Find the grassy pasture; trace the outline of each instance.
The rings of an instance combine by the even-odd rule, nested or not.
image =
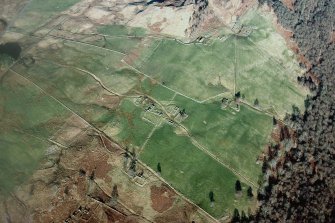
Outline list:
[[[255,60],[255,51],[257,51],[247,39],[240,39],[237,48],[237,53],[239,60],[237,60],[238,67],[238,71],[236,83],[236,89],[245,95],[245,99],[252,105],[257,97],[260,107],[265,109],[273,106],[280,116],[283,117],[286,112],[291,112],[291,108],[294,104],[303,109],[304,100],[306,92],[299,86],[297,82],[292,80],[292,74],[287,71],[277,63],[270,59],[266,59],[265,56],[259,55],[258,58],[264,58],[261,60]]]
[[[256,159],[261,152],[268,141],[268,137],[272,128],[272,119],[268,116],[250,109],[241,105],[239,113],[231,109],[221,110],[219,103],[203,104],[198,104],[188,99],[178,95],[175,99],[175,103],[182,108],[185,108],[188,118],[182,124],[187,127],[193,137],[201,144],[205,147],[218,158],[235,169],[239,172],[253,181],[257,183],[257,180],[260,173],[260,166],[256,164]]]
[[[207,98],[233,89],[234,81],[234,43],[232,37],[224,42],[214,41],[213,45],[194,44],[186,45],[173,40],[164,39],[147,60],[142,65],[139,69],[143,72],[160,82],[164,82],[167,86],[188,96],[200,100],[208,99]]]
[[[40,161],[44,154],[49,144],[46,140],[52,136],[63,125],[64,121],[71,113],[54,100],[45,94],[33,84],[16,74],[10,71],[2,76],[0,86],[0,127],[1,131],[0,138],[0,149],[1,153],[0,160],[0,192],[6,194],[12,191],[15,187],[26,180],[38,166]]]
[[[29,135],[24,134],[20,132],[9,131],[0,134],[0,148],[1,152],[0,161],[0,195],[7,195],[15,189],[15,187],[21,184],[31,176],[38,166],[40,162],[43,157],[46,149],[51,145],[45,141],[43,141]]]
[[[142,40],[142,38],[138,37],[108,36],[102,37],[104,36],[98,36],[94,34],[92,35],[88,35],[82,34],[84,35],[78,35],[74,36],[73,40],[79,41],[85,43],[91,44],[102,48],[105,49],[113,50],[119,52],[123,54],[127,54],[131,52],[132,50],[138,46]],[[52,33],[52,35],[57,36],[60,34],[56,32],[58,31]]]
[[[33,31],[40,27],[52,18],[52,17],[61,12],[64,11],[78,2],[80,0],[66,0],[68,1],[60,0],[31,0],[28,4],[24,9],[22,13],[15,22],[13,27],[11,29],[19,32],[28,33]]]
[[[114,25],[106,25],[100,26],[97,28],[97,32],[101,34],[112,36],[131,36],[142,37],[146,36],[146,32],[148,32],[144,29],[139,27],[129,27],[122,25],[112,24]]]
[[[109,122],[115,123],[119,129],[118,134],[114,137],[124,145],[128,145],[132,144],[134,146],[141,147],[145,141],[150,132],[154,126],[150,123],[144,120],[143,120],[141,116],[143,112],[143,108],[137,107],[131,100],[123,100],[115,114],[114,118]]]
[[[278,62],[287,68],[293,71],[291,75],[293,81],[295,81],[296,75],[302,72],[299,66],[294,53],[289,49],[285,40],[277,31],[278,29],[273,22],[273,18],[271,14],[260,11],[251,11],[245,16],[243,23],[248,26],[256,27],[248,38],[252,42],[253,42],[256,48],[260,49],[268,56],[270,56]]]
[[[21,65],[16,65],[13,69],[19,73],[27,77],[32,81],[36,83],[49,94],[56,98],[72,110],[97,127],[103,125],[108,117],[110,112],[108,107],[104,106],[104,103],[108,104],[108,100],[103,102],[102,99],[107,97],[103,97],[110,93],[102,89],[100,85],[97,84],[93,78],[79,71],[62,67],[52,63],[44,61],[37,61],[34,65],[28,68]]]
[[[240,37],[236,36],[236,56],[237,76],[241,73],[244,69],[256,66],[262,66],[262,64],[268,60],[269,60],[267,55],[263,55],[248,39],[244,37]]]
[[[63,124],[63,118],[69,116],[70,112],[63,107],[54,100],[45,94],[39,89],[31,83],[14,73],[9,71],[2,77],[1,82],[0,94],[1,96],[0,106],[3,111],[2,123],[4,130],[6,125],[10,128],[16,128],[40,138],[48,138]]]
[[[259,104],[261,108],[268,108],[271,106],[273,106],[280,117],[284,116],[286,112],[291,112],[292,105],[296,105],[303,110],[305,94],[298,89],[295,85],[283,78],[285,77],[285,73],[280,70],[274,71],[275,68],[270,61],[264,64],[262,68],[254,67],[249,70],[244,71],[238,75],[237,80],[238,85],[237,89],[243,93],[248,101],[252,104],[256,98],[259,100]],[[281,103],[275,103],[279,101]]]
[[[75,69],[69,68],[74,67],[90,71],[93,70],[95,74],[108,88],[121,94],[126,93],[132,89],[136,89],[140,92],[150,95],[157,99],[162,101],[171,99],[174,93],[169,90],[146,79],[141,82],[139,74],[132,70],[125,67],[117,68],[115,67],[120,57],[116,57],[115,62],[113,56],[118,55],[111,52],[105,52],[110,55],[109,60],[103,58],[107,55],[93,47],[89,47],[85,50],[91,52],[86,56],[79,44],[66,42],[67,45],[57,50],[39,50],[35,49],[33,52],[37,58],[44,58],[36,60],[34,64],[28,68],[20,64],[16,65],[13,69],[29,78],[40,86],[75,112],[94,125],[103,129],[106,124],[113,126],[116,122],[118,125],[111,128],[118,129],[116,135],[111,134],[120,142],[124,144],[130,143],[136,146],[140,147],[151,130],[153,126],[141,117],[143,109],[134,105],[130,100],[123,100],[120,106],[117,110],[105,107],[101,99],[104,95],[110,95],[110,93],[103,89],[100,85],[93,77],[86,73]],[[61,66],[61,64],[69,66],[69,67]],[[108,135],[110,129],[106,129]]]
[[[242,23],[250,27],[254,28],[250,36],[246,38],[238,38],[237,51],[238,72],[237,77],[237,89],[245,93],[248,102],[252,103],[257,97],[264,108],[274,107],[282,118],[286,112],[291,112],[292,105],[295,104],[303,110],[304,99],[308,92],[297,84],[297,76],[301,75],[302,71],[297,62],[293,52],[288,47],[283,37],[277,32],[272,20],[271,15],[263,13],[260,11],[251,11],[242,17]]]
[[[161,162],[162,171],[161,176],[167,180],[174,187],[215,217],[221,217],[225,214],[231,214],[235,207],[246,210],[251,201],[248,200],[245,195],[241,198],[237,199],[235,197],[234,185],[237,178],[232,172],[224,167],[194,146],[188,138],[184,136],[176,135],[172,126],[166,125],[155,131],[139,158],[149,165],[152,169],[156,170],[158,162]],[[210,208],[209,194],[210,190],[214,192],[215,206]],[[242,186],[246,189],[246,184]]]
[[[85,70],[93,74],[100,79],[107,88],[119,94],[125,94],[138,84],[140,76],[135,71],[124,66],[125,65],[120,62],[124,55],[94,47],[67,41],[63,41],[61,49],[53,50],[49,49],[37,50],[36,55],[41,58],[46,59],[55,63]],[[87,72],[85,75],[90,76]]]
[[[118,51],[126,54],[131,52],[141,41],[143,39],[136,37],[105,37],[106,41],[103,41],[103,43],[107,49],[110,49]]]
[[[257,98],[262,109],[272,106],[281,114],[291,110],[292,104],[303,105],[304,93],[295,83],[295,74],[284,72],[280,64],[296,69],[289,51],[279,38],[273,34],[274,30],[271,24],[257,13],[246,15],[242,23],[258,28],[247,38],[231,36],[224,41],[213,40],[211,45],[197,44],[186,45],[172,39],[158,39],[147,36],[143,29],[115,25],[101,26],[97,28],[97,33],[106,35],[105,39],[93,41],[88,38],[81,41],[97,45],[96,47],[70,41],[58,41],[55,48],[36,48],[31,52],[38,60],[28,68],[18,63],[13,69],[27,77],[93,125],[100,129],[124,146],[130,145],[141,147],[155,126],[143,119],[143,108],[136,106],[131,99],[110,100],[111,107],[104,99],[106,95],[110,95],[90,74],[74,69],[78,68],[93,73],[109,89],[119,94],[128,95],[141,92],[150,96],[161,102],[170,101],[176,93],[155,82],[162,83],[173,90],[200,101],[225,92],[232,92],[235,86],[245,96],[245,100],[251,103]],[[188,137],[183,135],[170,125],[164,124],[152,134],[139,158],[155,170],[159,161],[162,166],[162,176],[177,189],[214,216],[219,217],[231,213],[235,207],[246,212],[248,205],[255,203],[247,199],[245,193],[248,186],[243,184],[245,195],[237,200],[234,193],[234,184],[237,177],[229,170],[193,145]],[[257,157],[267,142],[272,126],[272,118],[242,105],[239,113],[231,109],[221,110],[219,103],[203,104],[197,103],[178,94],[172,102],[185,110],[189,117],[181,123],[188,129],[192,137],[220,159],[256,183],[261,170],[255,162]],[[45,96],[30,92],[31,85],[24,89],[25,84],[20,84],[18,88],[7,87],[0,88],[0,115],[5,106],[5,121],[0,121],[2,127],[12,126],[37,137],[48,138],[58,129],[64,119],[69,113],[57,103],[51,102]],[[47,0],[33,0],[16,24],[16,29],[21,32],[29,32],[39,27],[50,17],[76,3],[78,0],[63,2]],[[27,174],[34,166],[46,144],[35,139],[30,141],[28,136],[18,136],[13,130],[0,136],[0,146],[4,148],[6,156],[14,156],[28,143],[29,152],[17,156],[19,160],[27,159]],[[15,161],[9,158],[3,169],[11,168],[18,172],[23,171],[25,162],[15,167]],[[151,77],[154,81],[131,69],[121,62],[122,59]],[[210,189],[215,193],[215,206],[211,208],[208,196]],[[8,178],[17,172],[0,173],[0,180]],[[6,183],[0,186],[8,189],[12,183]],[[21,138],[15,141],[16,136]],[[121,53],[109,51],[115,50]],[[27,112],[24,106],[29,108]]]
[[[145,94],[149,95],[159,101],[167,101],[171,100],[174,94],[174,92],[168,89],[163,86],[153,82],[150,79],[146,78],[141,83],[140,87],[140,91],[144,93]]]
[[[62,31],[56,30],[52,31],[51,34],[53,36],[57,36],[62,37],[63,34],[67,34],[69,39],[76,41],[80,41],[80,42],[94,45],[102,48],[116,51],[124,54],[128,54],[129,53],[140,44],[143,39],[143,38],[139,37],[127,36],[106,36],[94,34],[82,34],[78,33],[72,34],[72,30],[67,30],[63,29]]]
[[[148,37],[143,40],[141,44],[139,44],[137,48],[133,50],[133,52],[126,57],[125,58],[127,62],[128,63],[138,69],[140,69],[142,66],[143,65],[147,63],[151,56],[155,51],[158,47],[162,41],[161,39],[152,38]]]
[[[120,62],[124,55],[115,52],[109,51],[96,47],[70,41],[61,41],[61,46],[58,50],[47,49],[43,49],[38,52],[41,56],[43,55],[47,59],[57,62],[65,62],[66,65],[70,65],[79,67],[79,68],[94,72],[95,73],[106,72],[110,69],[123,66]]]

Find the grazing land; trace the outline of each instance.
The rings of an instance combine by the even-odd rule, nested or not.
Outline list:
[[[164,82],[167,86],[188,96],[200,101],[233,89],[234,83],[234,45],[233,38],[230,38],[224,42],[215,41],[212,45],[196,44],[184,44],[175,40],[163,40],[147,60],[139,69],[160,82]]]
[[[152,136],[140,158],[152,168],[156,169],[157,163],[160,163],[162,169],[161,176],[188,197],[192,198],[196,204],[203,208],[216,217],[221,217],[225,214],[229,214],[234,207],[247,211],[248,207],[254,201],[251,199],[249,200],[245,193],[242,198],[237,199],[235,193],[234,185],[237,178],[231,171],[215,161],[205,153],[194,146],[188,137],[176,134],[174,128],[168,125],[164,125],[155,132]],[[214,207],[210,207],[210,202],[208,196],[212,190],[215,197]],[[243,185],[246,190],[246,185]]]
[[[80,0],[70,0],[66,1],[56,0],[31,0],[22,11],[18,16],[11,30],[20,32],[27,33],[34,31],[39,28],[46,23],[46,21],[50,20],[56,15],[61,12],[62,12],[72,6]]]
[[[257,184],[257,180],[261,172],[260,166],[256,164],[257,156],[254,154],[259,154],[264,150],[264,146],[270,141],[269,137],[272,127],[272,118],[266,114],[253,110],[246,106],[242,105],[239,112],[230,108],[221,111],[220,103],[198,104],[182,96],[177,96],[175,99],[176,104],[186,110],[188,117],[182,124],[189,130],[192,137],[205,147],[218,158]]]
[[[24,9],[13,25],[8,30],[19,42],[30,37],[35,40],[22,45],[22,51],[17,60],[0,53],[1,70],[0,107],[1,120],[0,127],[7,130],[0,135],[0,145],[4,152],[1,158],[0,189],[9,192],[29,178],[51,145],[64,149],[65,153],[72,153],[70,148],[76,148],[78,153],[104,148],[103,157],[93,158],[107,163],[101,171],[99,164],[89,170],[87,196],[110,207],[113,200],[106,202],[99,196],[90,192],[97,186],[109,196],[113,196],[112,186],[116,181],[121,187],[120,191],[147,191],[148,185],[164,183],[175,195],[197,208],[207,220],[211,218],[207,213],[217,219],[230,218],[235,208],[247,212],[256,210],[256,197],[247,196],[247,189],[253,190],[256,195],[259,181],[262,177],[261,164],[256,161],[272,139],[273,119],[282,119],[295,105],[304,110],[304,98],[308,92],[297,84],[297,77],[302,73],[284,41],[275,31],[267,16],[259,9],[252,10],[244,15],[229,28],[229,32],[219,30],[188,42],[145,29],[118,24],[109,24],[113,7],[101,6],[97,8],[90,5],[74,5],[80,0],[62,1],[50,1],[33,0]],[[139,215],[148,210],[133,205],[120,194],[123,207],[132,214]],[[103,172],[106,179],[95,179],[96,169]],[[236,180],[242,183],[242,191],[236,191]],[[80,169],[79,176],[86,176],[86,170]],[[145,195],[136,195],[139,201]],[[214,201],[210,201],[212,191],[214,195]],[[12,174],[23,177],[11,178]],[[146,213],[151,220],[154,215]],[[109,169],[109,164],[117,169]]]
[[[0,159],[0,184],[1,192],[9,193],[17,185],[22,183],[30,177],[37,167],[39,162],[43,157],[47,148],[51,145],[48,139],[62,127],[63,122],[70,114],[67,110],[45,94],[41,89],[14,72],[9,71],[1,76],[0,97],[1,117],[0,126],[1,130],[0,141],[1,151],[2,155]]]

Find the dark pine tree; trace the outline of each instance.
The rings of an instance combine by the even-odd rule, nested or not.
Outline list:
[[[235,208],[233,214],[232,221],[230,222],[235,223],[240,222],[241,218],[240,220],[240,215],[238,209]]]
[[[253,189],[249,186],[247,190],[247,196],[250,198],[254,196],[252,190]]]
[[[235,94],[235,99],[240,99],[241,95],[241,94],[242,93],[238,92],[236,93]]]
[[[242,191],[242,189],[241,184],[239,180],[236,180],[235,185],[235,191],[238,192]]]
[[[157,172],[160,173],[161,173],[161,164],[159,162],[157,165]]]
[[[210,202],[214,202],[215,201],[214,198],[214,194],[212,190],[211,192],[210,190],[209,195]]]
[[[254,102],[254,106],[258,106],[259,104],[259,100],[256,98]]]
[[[277,125],[277,120],[273,115],[273,125]]]
[[[240,100],[241,96],[241,92],[237,92],[235,95],[235,100],[236,102]]]
[[[185,107],[184,109],[183,109],[179,112],[181,116],[185,115],[186,113]]]

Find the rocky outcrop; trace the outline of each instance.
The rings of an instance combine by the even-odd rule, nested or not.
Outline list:
[[[208,0],[152,0],[146,3],[148,5],[152,4],[156,4],[164,6],[180,7],[192,4],[194,4],[196,5],[202,2],[206,1]]]
[[[194,6],[192,15],[189,19],[189,27],[185,30],[186,36],[190,36],[201,26],[205,19],[207,19],[209,13],[208,6],[209,4],[208,0],[158,0],[154,0],[149,2],[149,4],[151,4],[155,2],[156,4],[162,7],[173,7],[177,8],[185,6],[192,5]]]
[[[195,32],[202,23],[207,16],[209,12],[208,7],[208,0],[196,0],[194,1],[195,7],[195,9],[190,19],[190,25],[188,29],[187,28],[186,33],[190,36]]]

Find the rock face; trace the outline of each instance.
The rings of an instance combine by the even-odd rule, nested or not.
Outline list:
[[[209,11],[208,6],[208,0],[196,0],[195,3],[196,6],[191,18],[190,19],[190,25],[186,32],[190,37],[196,30],[197,30],[199,26],[201,26],[203,22],[207,19]]]
[[[284,28],[292,30],[293,38],[297,45],[296,52],[306,60],[301,65],[307,68],[306,76],[300,78],[300,82],[311,89],[313,96],[308,97],[305,104],[307,110],[302,114],[296,110],[287,119],[288,123],[296,130],[298,144],[290,146],[284,154],[282,168],[277,168],[274,174],[270,176],[265,188],[259,196],[262,202],[255,222],[333,222],[335,218],[335,132],[334,124],[335,120],[335,45],[332,40],[335,24],[335,2],[326,0],[314,1],[310,0],[304,1],[282,1],[268,0],[261,2],[266,2],[274,11],[277,15],[279,22]],[[270,164],[265,168],[270,169]]]
[[[209,13],[208,7],[209,3],[208,0],[162,0],[160,1],[152,1],[150,2],[154,2],[158,5],[156,6],[165,7],[172,7],[176,9],[177,11],[184,10],[189,6],[193,6],[191,10],[191,12],[188,18],[188,24],[184,32],[187,37],[193,36],[191,35],[195,32],[196,32],[199,27],[208,19]]]
[[[149,1],[152,2],[158,2],[165,6],[169,6],[180,7],[191,4],[196,4],[199,2],[195,0],[157,0],[159,1],[155,0],[157,1]]]
[[[233,22],[240,16],[244,14],[247,10],[253,7],[258,5],[257,0],[251,0],[247,1],[239,0],[197,0],[193,1],[195,8],[190,21],[189,27],[186,32],[189,36],[195,38],[213,29],[218,28],[225,26],[229,26]]]
[[[109,8],[115,8],[119,7],[122,12],[118,13],[112,18],[120,18],[119,24],[126,20],[128,26],[138,26],[150,29],[151,31],[166,34],[177,37],[181,37],[187,39],[195,39],[203,33],[216,27],[221,27],[230,24],[232,20],[241,15],[249,8],[257,4],[257,0],[246,1],[240,0],[186,0],[158,0],[144,1],[125,0],[121,1],[109,1]]]

